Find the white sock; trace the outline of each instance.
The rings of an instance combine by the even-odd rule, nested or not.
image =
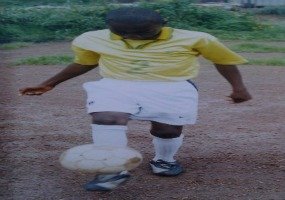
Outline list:
[[[128,140],[126,135],[127,127],[128,126],[118,125],[102,125],[92,124],[92,136],[94,144],[98,146],[111,146],[122,147],[126,147],[127,145]]]
[[[154,136],[153,141],[155,152],[155,158],[154,156],[153,160],[156,161],[160,159],[169,162],[175,162],[174,156],[182,145],[184,135],[180,135],[180,137],[174,138],[166,139],[155,137]]]

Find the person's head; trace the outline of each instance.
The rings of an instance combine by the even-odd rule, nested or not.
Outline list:
[[[152,10],[142,8],[132,7],[127,7],[123,8],[120,8],[109,12],[106,18],[106,22],[110,30],[114,33],[121,36],[126,39],[134,39],[139,40],[154,39],[160,35],[161,29],[166,23],[162,17],[156,12]]]

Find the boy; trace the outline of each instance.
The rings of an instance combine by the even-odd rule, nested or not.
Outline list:
[[[108,13],[106,20],[109,29],[89,32],[83,34],[75,39],[72,44],[72,48],[75,54],[74,62],[53,77],[34,87],[20,89],[21,95],[40,95],[52,89],[57,85],[62,82],[85,73],[99,66],[102,79],[98,81],[85,83],[84,88],[87,93],[87,109],[92,118],[92,135],[95,145],[127,146],[126,130],[128,121],[132,119],[151,121],[151,128],[150,132],[153,136],[153,141],[155,152],[154,158],[149,162],[154,174],[162,176],[176,176],[183,172],[183,167],[173,158],[182,144],[183,138],[182,131],[183,125],[196,123],[198,95],[196,86],[190,80],[198,75],[198,66],[197,57],[201,55],[214,63],[217,69],[226,80],[231,84],[233,91],[230,97],[237,103],[252,99],[243,83],[240,73],[235,65],[245,63],[245,59],[231,51],[220,43],[216,38],[206,33],[188,31],[165,27],[165,22],[159,14],[150,10],[139,8],[121,8]],[[110,190],[128,179],[130,175],[125,172],[117,174],[101,175],[85,185],[85,190]]]

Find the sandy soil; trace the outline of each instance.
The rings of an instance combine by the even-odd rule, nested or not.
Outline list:
[[[163,178],[152,175],[147,162],[154,156],[149,132],[149,122],[132,121],[129,125],[130,145],[141,152],[145,158],[142,165],[132,171],[133,178],[125,185],[107,193],[99,192],[86,192],[81,185],[93,178],[91,175],[75,173],[62,168],[59,164],[58,157],[65,150],[74,146],[91,142],[90,127],[90,119],[85,110],[85,95],[81,86],[85,81],[99,78],[96,70],[59,85],[54,91],[39,97],[20,97],[17,92],[18,88],[37,84],[61,70],[65,66],[24,66],[12,67],[6,65],[16,59],[29,56],[35,56],[47,54],[70,53],[69,44],[65,43],[49,43],[40,45],[34,45],[17,50],[1,51],[0,83],[1,87],[0,110],[1,146],[1,161],[0,165],[1,173],[1,193],[0,198],[4,200],[50,200],[92,200],[119,200],[126,199],[135,200],[170,199],[217,200],[250,199],[273,200],[285,200],[285,131],[284,127],[285,115],[285,68],[279,67],[245,66],[240,67],[246,84],[255,99],[241,104],[231,104],[226,97],[230,92],[230,87],[209,63],[202,61],[203,65],[197,82],[200,90],[199,120],[195,126],[186,126],[184,130],[185,138],[184,144],[177,157],[187,171],[183,175],[172,178]],[[258,57],[268,56],[268,54],[244,54],[245,56]]]

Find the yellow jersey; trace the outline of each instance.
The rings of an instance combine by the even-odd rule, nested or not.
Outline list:
[[[215,64],[231,65],[247,63],[247,60],[229,49],[220,42],[213,36],[207,33],[170,28],[171,27],[163,27],[161,32],[158,38],[154,40],[138,40],[124,39],[120,36],[112,33],[109,29],[87,32],[75,38],[72,44],[72,48],[75,54],[74,62],[83,65],[92,65],[99,64],[101,77],[124,80],[151,81],[182,81],[197,77],[199,69],[198,57],[201,55]]]

